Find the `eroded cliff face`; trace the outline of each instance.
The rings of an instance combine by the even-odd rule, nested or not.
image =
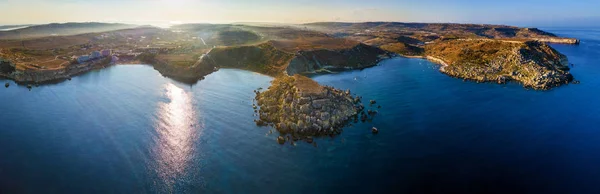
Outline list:
[[[352,69],[358,69],[375,66],[382,60],[391,57],[391,54],[379,48],[367,45],[361,43],[351,48],[338,50],[323,50],[299,51],[290,62],[286,69],[287,74],[290,75],[306,73],[317,73],[324,70],[332,71],[336,71]]]
[[[569,71],[569,63],[567,57],[545,44],[537,41],[520,42],[512,41],[486,40],[455,40],[426,46],[427,54],[429,59],[443,65],[439,70],[451,76],[481,82],[494,82],[503,83],[513,80],[521,83],[526,87],[543,90],[569,83],[574,80]]]

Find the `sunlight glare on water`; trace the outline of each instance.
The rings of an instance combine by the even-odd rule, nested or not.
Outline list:
[[[168,101],[159,103],[157,113],[157,117],[155,128],[157,135],[156,140],[156,147],[154,149],[157,166],[156,170],[159,177],[171,188],[176,180],[184,176],[189,165],[192,160],[194,149],[194,141],[200,134],[196,114],[196,108],[192,100],[191,94],[171,83],[164,84],[164,95]]]

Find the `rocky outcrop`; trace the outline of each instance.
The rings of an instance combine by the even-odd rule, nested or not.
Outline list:
[[[15,65],[7,61],[0,62],[0,76],[2,76],[13,80],[19,83],[45,83],[60,82],[58,81],[69,79],[73,76],[87,72],[94,69],[98,69],[103,68],[110,65],[110,60],[97,60],[89,62],[80,64],[73,64],[63,68],[55,69],[26,69],[22,70],[15,68]]]
[[[290,62],[286,69],[287,74],[290,75],[306,73],[317,73],[320,71],[337,71],[353,69],[360,69],[374,66],[378,64],[381,60],[389,58],[393,55],[379,48],[367,45],[361,43],[351,48],[336,50],[328,50],[324,49],[305,51],[299,51]]]
[[[577,39],[573,38],[559,37],[552,33],[547,32],[540,30],[537,28],[523,28],[516,34],[519,35],[515,38],[528,38],[529,40],[533,40],[547,43],[564,44],[578,44],[581,42]]]
[[[542,42],[550,43],[561,44],[579,44],[580,42],[580,40],[572,38],[561,38],[557,37],[555,38],[532,38],[535,40]]]
[[[332,88],[333,87],[322,86],[309,78],[299,75],[293,76],[280,76],[275,79],[269,89],[263,92],[257,91],[256,100],[260,108],[258,112],[259,118],[256,122],[259,125],[265,125],[269,124],[273,126],[281,133],[286,134],[290,134],[301,139],[314,136],[334,135],[339,134],[347,122],[353,120],[358,121],[358,114],[366,115],[363,111],[364,107],[360,102],[360,97],[353,97],[349,91],[343,91]]]
[[[516,41],[484,40],[454,40],[428,45],[426,48],[428,59],[432,61],[443,65],[439,70],[451,76],[481,82],[492,82],[505,83],[508,81],[516,81],[521,83],[526,87],[543,90],[569,83],[573,80],[573,76],[569,72],[569,63],[567,57],[545,44],[537,41],[520,42]]]

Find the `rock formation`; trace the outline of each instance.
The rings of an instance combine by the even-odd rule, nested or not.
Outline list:
[[[546,89],[568,83],[572,81],[573,77],[569,72],[568,61],[566,56],[558,52],[546,44],[536,41],[529,41],[525,42],[515,41],[489,40],[453,40],[433,44],[426,46],[426,53],[429,60],[442,64],[440,71],[451,76],[481,82],[492,82],[505,83],[512,80],[522,83],[526,87],[537,89]]]
[[[0,76],[8,78],[13,80],[19,83],[42,83],[55,82],[68,79],[75,75],[87,72],[94,69],[101,69],[111,64],[105,60],[97,60],[86,63],[80,64],[76,64],[70,65],[64,68],[54,69],[20,69],[16,68],[16,65],[8,61],[0,60]]]
[[[280,76],[275,79],[269,89],[263,92],[257,91],[256,100],[260,107],[259,114],[259,120],[256,121],[258,125],[262,125],[271,124],[280,132],[284,134],[291,134],[295,137],[307,137],[339,134],[347,122],[351,120],[357,120],[359,113],[365,108],[360,102],[360,97],[353,97],[349,91],[343,91],[332,88],[333,87],[322,86],[309,78],[299,75],[293,76]]]

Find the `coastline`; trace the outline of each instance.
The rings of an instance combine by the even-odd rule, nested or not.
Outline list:
[[[20,85],[29,85],[33,84],[37,85],[52,84],[59,83],[71,79],[71,78],[91,71],[105,68],[114,65],[113,63],[107,63],[102,59],[97,60],[81,64],[74,65],[63,68],[58,69],[38,70],[14,70],[13,72],[9,73],[0,72],[0,77],[2,77],[11,80]]]

